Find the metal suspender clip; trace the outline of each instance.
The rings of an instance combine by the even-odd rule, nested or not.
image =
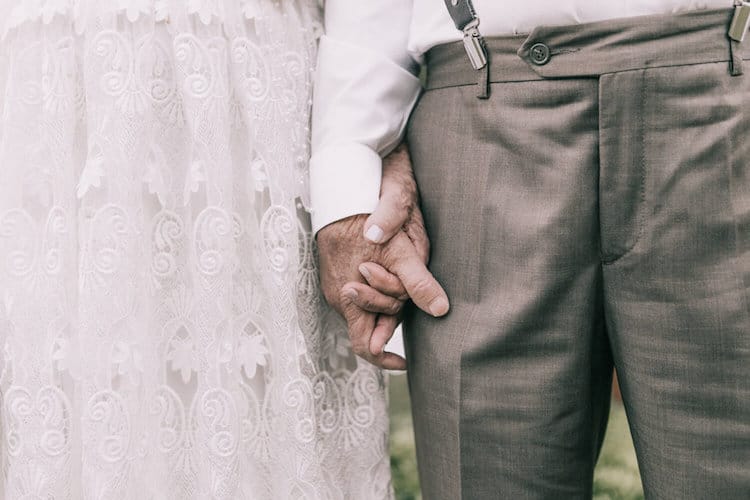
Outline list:
[[[739,42],[743,41],[747,32],[750,27],[750,3],[745,1],[735,0],[735,8],[733,17],[729,29],[728,36],[733,40]]]
[[[484,41],[478,29],[479,21],[471,0],[443,0],[457,29],[463,32],[463,43],[471,64],[478,73],[478,82],[479,92],[477,97],[481,99],[487,99],[489,96],[490,83],[489,70],[489,60]]]
[[[475,17],[472,21],[463,28],[463,40],[464,46],[473,67],[476,70],[482,69],[487,63],[487,57],[481,35],[478,29],[479,23],[479,19]]]

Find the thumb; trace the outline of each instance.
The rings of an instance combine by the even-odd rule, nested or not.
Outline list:
[[[373,243],[380,244],[388,242],[409,220],[418,203],[417,187],[414,178],[411,174],[411,167],[405,147],[402,146],[384,160],[379,202],[376,209],[364,223],[365,238]]]
[[[413,244],[406,235],[398,235],[389,245],[389,262],[386,262],[388,269],[400,279],[415,305],[424,311],[436,317],[444,316],[448,311],[450,306],[447,294],[426,266]]]
[[[393,189],[384,189],[375,211],[369,216],[364,225],[364,237],[372,243],[383,244],[387,242],[404,226],[411,216],[410,205],[402,203],[403,197],[400,196],[400,190],[396,187]]]

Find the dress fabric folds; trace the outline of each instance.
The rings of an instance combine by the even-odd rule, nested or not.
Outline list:
[[[310,101],[321,6],[313,0],[0,0],[0,437],[3,499],[378,499],[391,497],[384,374],[351,354],[343,321],[326,305],[320,293],[314,243],[309,224],[308,175]]]

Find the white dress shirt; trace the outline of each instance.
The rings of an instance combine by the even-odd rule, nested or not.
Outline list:
[[[420,86],[416,73],[421,56],[434,45],[460,40],[462,35],[455,27],[442,0],[325,0],[325,35],[321,38],[313,108],[312,139],[312,155],[310,167],[313,230],[317,231],[329,223],[357,214],[370,213],[376,208],[379,197],[382,158],[400,142],[410,112],[419,94]],[[473,0],[480,22],[480,31],[485,36],[530,32],[535,26],[583,23],[614,18],[709,8],[730,8],[734,3],[729,0]]]

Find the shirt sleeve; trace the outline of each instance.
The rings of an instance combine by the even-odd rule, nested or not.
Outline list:
[[[376,208],[379,197],[383,156],[390,152],[400,141],[411,110],[419,94],[420,84],[415,74],[418,68],[407,49],[413,0],[327,0],[325,6],[325,33],[320,42],[314,91],[312,125],[312,155],[310,165],[310,181],[312,208],[312,225],[315,232],[330,223],[356,214],[371,213]]]

